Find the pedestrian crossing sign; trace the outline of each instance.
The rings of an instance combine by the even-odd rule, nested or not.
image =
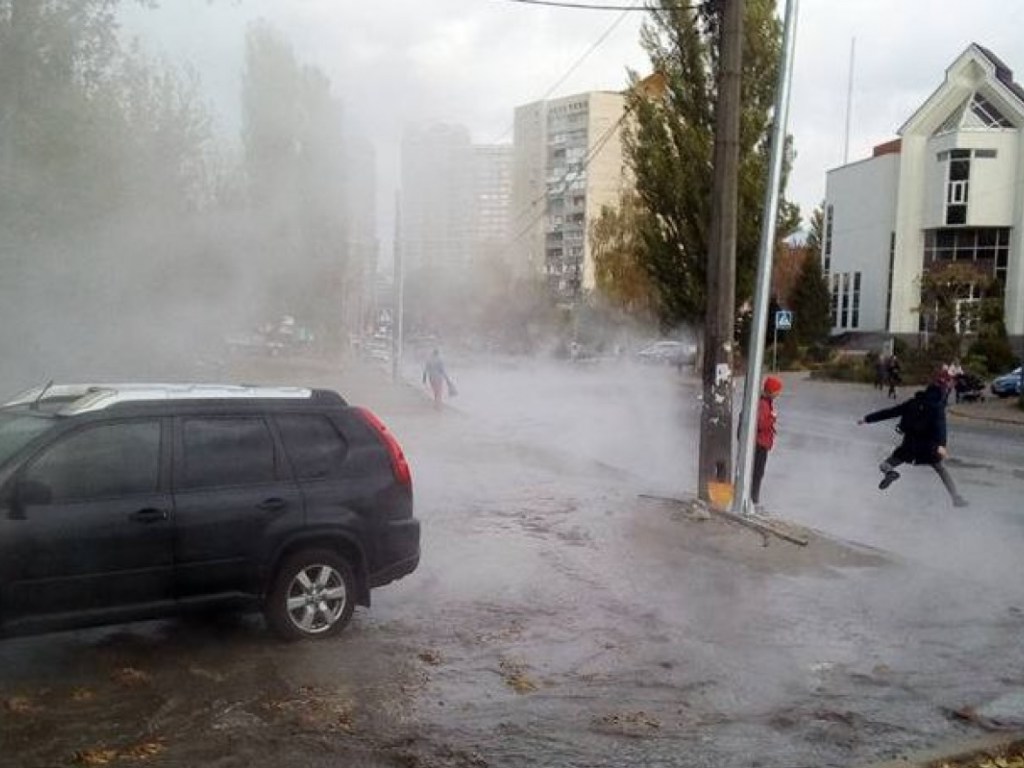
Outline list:
[[[780,310],[775,312],[775,327],[780,330],[789,330],[792,328],[793,318],[793,312],[789,310]]]

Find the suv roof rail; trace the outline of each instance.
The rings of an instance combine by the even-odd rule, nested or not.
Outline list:
[[[189,400],[283,399],[308,400],[319,399],[326,391],[301,387],[241,385],[206,383],[175,384],[159,383],[81,383],[77,384],[51,384],[44,387],[33,387],[5,403],[3,407],[63,403],[57,412],[61,415],[72,415],[105,409],[124,403]],[[336,393],[329,393],[340,400]]]

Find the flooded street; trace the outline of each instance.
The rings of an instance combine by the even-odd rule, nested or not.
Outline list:
[[[951,419],[951,470],[972,506],[954,510],[933,472],[911,468],[884,494],[877,490],[877,463],[892,447],[890,426],[856,426],[857,418],[887,402],[871,389],[788,377],[780,403],[779,441],[769,460],[763,497],[770,512],[816,531],[805,548],[717,519],[694,521],[680,505],[650,497],[688,494],[696,489],[698,394],[696,382],[671,368],[453,359],[448,366],[461,392],[442,413],[433,411],[411,360],[407,385],[396,389],[375,372],[266,362],[235,372],[246,379],[331,386],[377,411],[400,438],[412,463],[424,554],[416,573],[377,592],[337,641],[283,645],[269,634],[258,617],[220,617],[140,624],[0,642],[0,764],[27,767],[116,764],[239,766],[848,766],[979,733],[949,713],[1024,687],[1024,587],[1018,575],[1024,525],[1020,504],[1024,429]]]
[[[989,768],[948,758],[948,744],[1012,734],[1024,752],[1024,410],[1016,408],[1024,376],[1024,3],[977,0],[967,13],[935,13],[936,3],[656,2],[514,0],[371,3],[180,0],[0,0],[0,393],[0,768],[894,768]],[[732,375],[749,364],[752,376],[756,507],[708,510],[698,491],[724,505],[746,384]],[[909,381],[935,384],[904,412],[905,440],[875,414],[913,396]],[[932,762],[907,757],[926,747],[946,751]]]

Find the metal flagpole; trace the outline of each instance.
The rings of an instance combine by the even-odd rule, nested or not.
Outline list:
[[[843,166],[848,163],[852,106],[853,81],[854,75],[855,49],[856,38],[854,36],[851,40],[848,83],[846,110],[846,119],[844,139]]]
[[[756,432],[757,406],[760,389],[761,369],[763,364],[772,264],[787,126],[798,0],[787,0],[784,30],[783,56],[780,66],[776,97],[768,182],[766,187],[752,328],[749,344],[749,357],[745,383],[743,418],[741,425],[736,491],[733,502],[733,511],[740,514],[748,514],[750,505],[750,478],[752,473]]]

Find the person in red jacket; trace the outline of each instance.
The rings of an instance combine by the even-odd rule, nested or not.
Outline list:
[[[783,389],[783,383],[778,377],[770,375],[764,379],[762,392],[758,405],[753,474],[751,489],[751,500],[755,506],[759,505],[760,490],[769,451],[773,448],[776,434],[776,424],[777,416],[774,402]]]

